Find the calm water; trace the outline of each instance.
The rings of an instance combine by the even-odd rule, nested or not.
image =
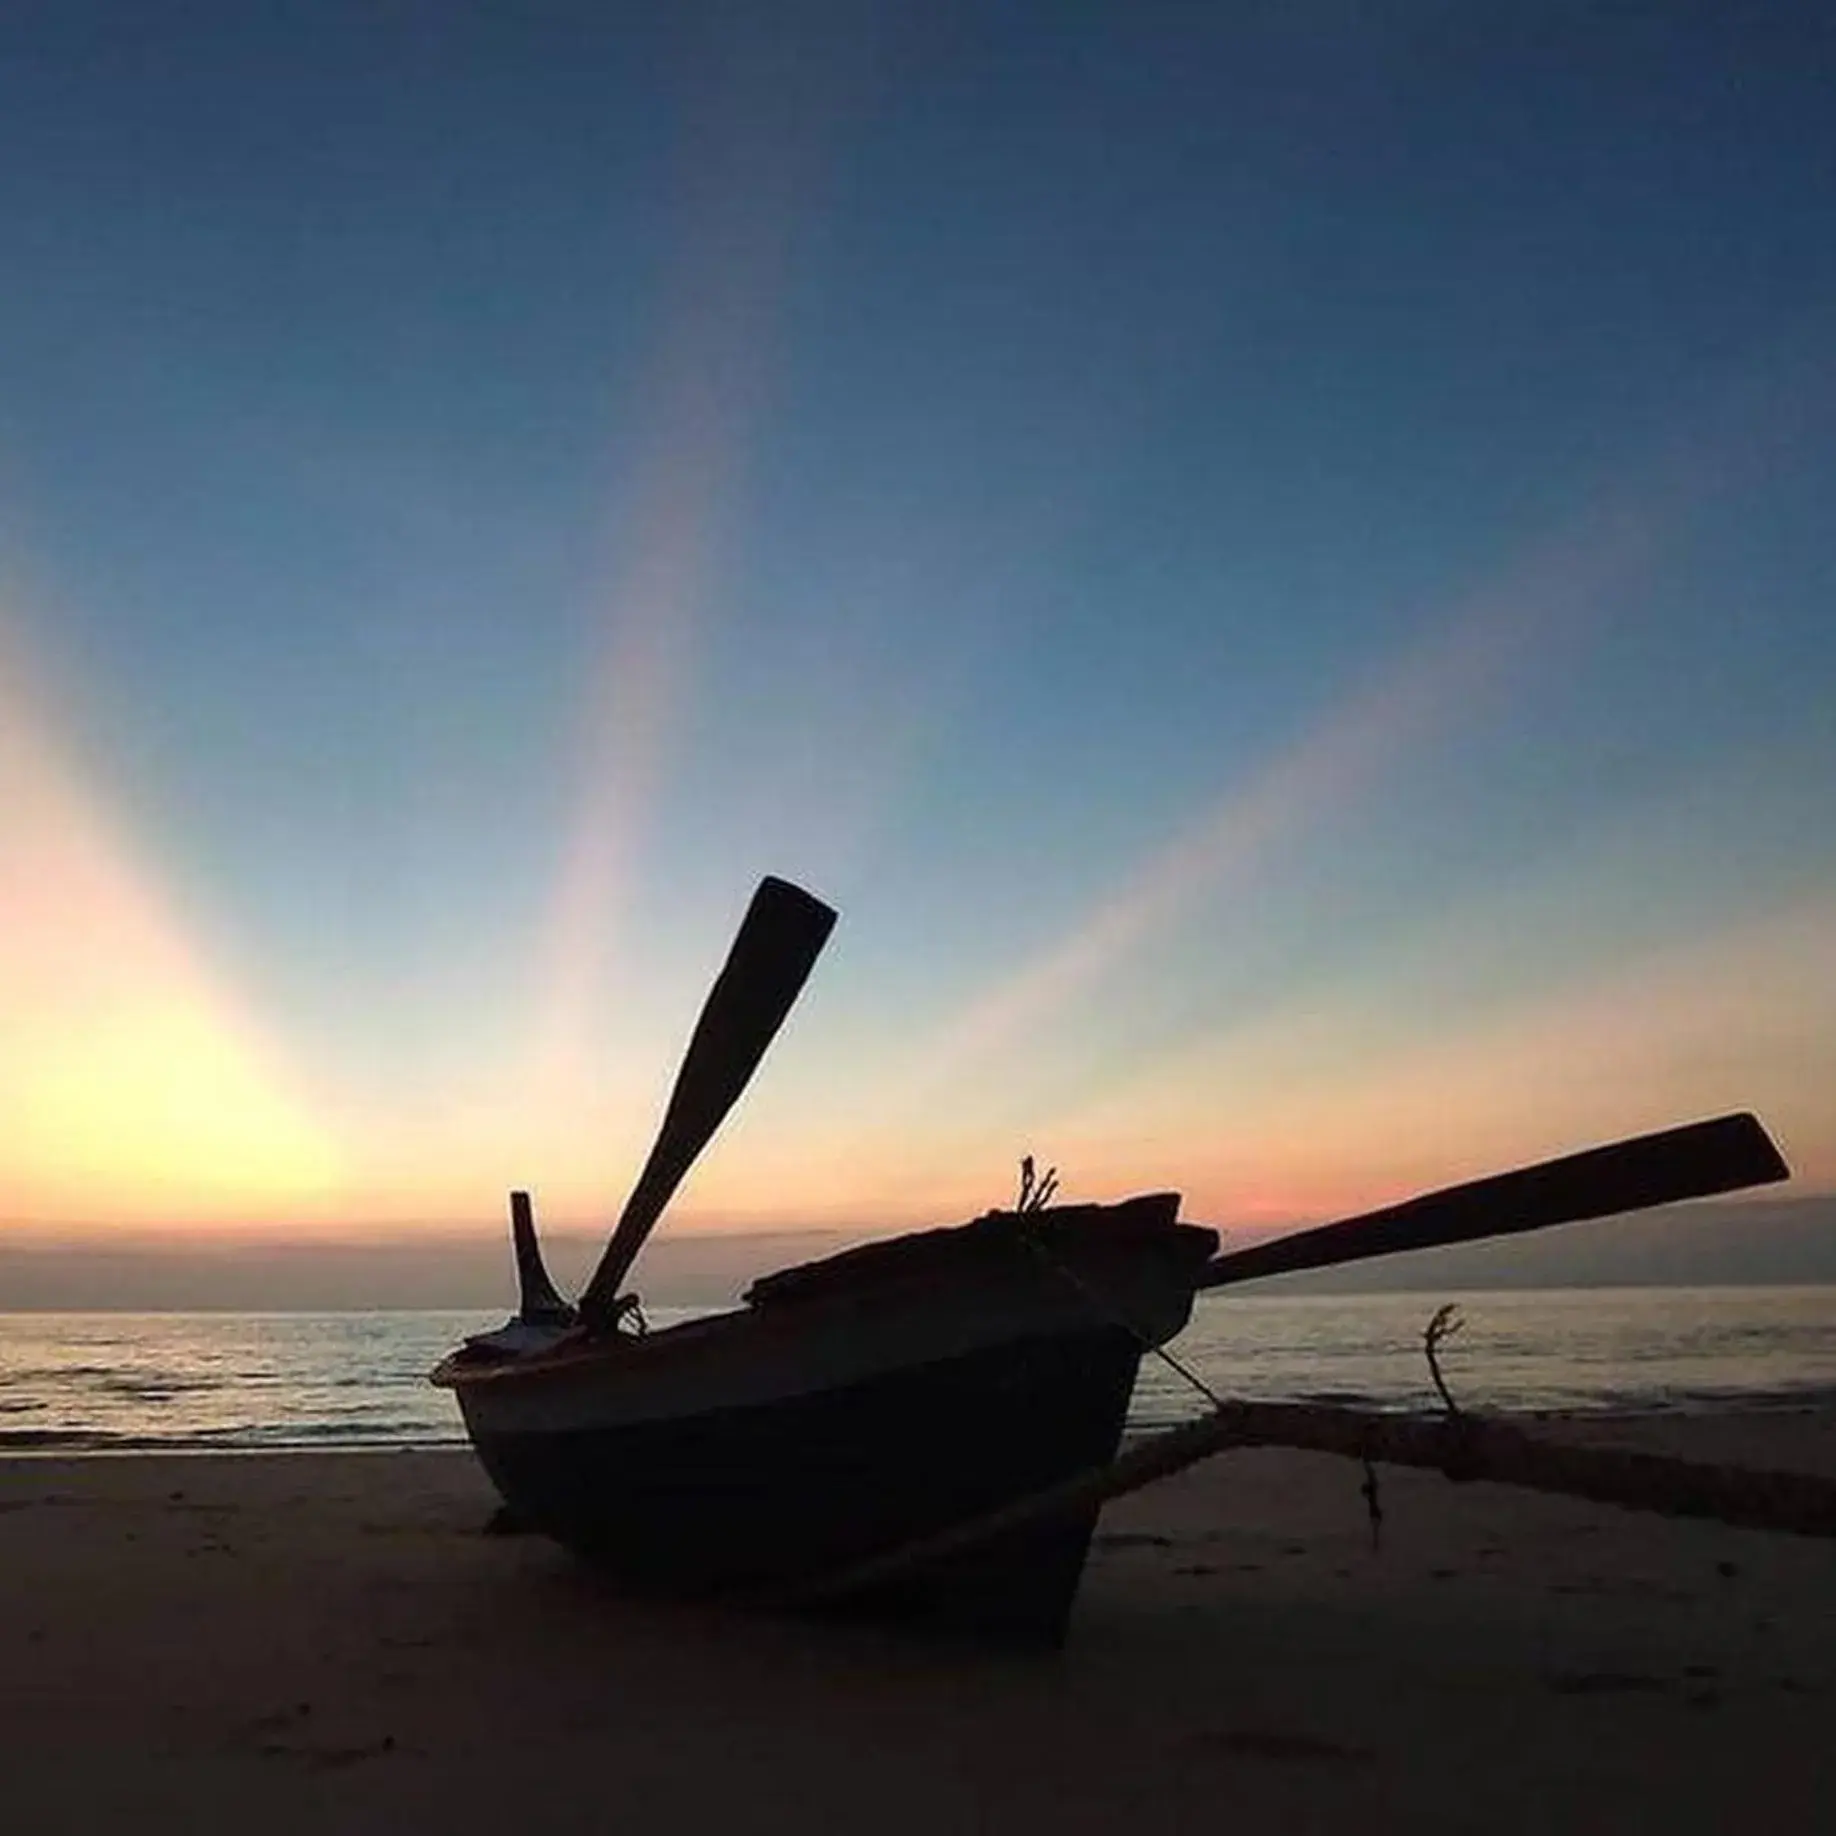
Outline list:
[[[327,1314],[0,1314],[0,1452],[324,1448],[460,1444],[463,1437],[451,1396],[426,1384],[427,1369],[464,1333],[499,1323],[502,1314],[383,1312]],[[1464,1331],[1449,1344],[1442,1361],[1460,1401],[1493,1408],[1606,1410],[1773,1406],[1836,1399],[1836,1287],[1507,1292],[1463,1297]],[[1419,1341],[1436,1299],[1409,1295],[1260,1298],[1211,1295],[1174,1350],[1220,1393],[1260,1398],[1364,1399],[1397,1408],[1434,1402]],[[1135,1420],[1144,1427],[1191,1414],[1197,1395],[1151,1359],[1135,1396]]]

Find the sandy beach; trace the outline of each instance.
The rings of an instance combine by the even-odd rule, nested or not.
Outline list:
[[[1706,1830],[1836,1828],[1836,1548],[1817,1542],[1663,1520],[1382,1468],[1383,1546],[1373,1551],[1355,1466],[1323,1457],[1267,1451],[1228,1454],[1107,1511],[1067,1647],[1051,1657],[993,1654],[879,1631],[633,1603],[538,1538],[482,1535],[492,1499],[466,1454],[16,1460],[0,1466],[0,1754],[7,1830],[487,1831],[538,1821],[544,1830],[1180,1831],[1201,1829]],[[1803,1413],[1565,1426],[1710,1457],[1836,1473],[1836,1413]]]

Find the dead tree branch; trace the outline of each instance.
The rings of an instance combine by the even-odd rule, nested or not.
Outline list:
[[[1461,1412],[1446,1383],[1439,1363],[1438,1352],[1441,1345],[1462,1330],[1465,1323],[1455,1304],[1447,1303],[1436,1310],[1424,1331],[1423,1345],[1431,1376],[1449,1417],[1458,1417]]]

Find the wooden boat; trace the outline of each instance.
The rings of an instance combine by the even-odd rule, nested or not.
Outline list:
[[[735,1310],[649,1333],[623,1282],[680,1180],[739,1095],[796,998],[834,922],[834,912],[799,889],[770,878],[760,886],[694,1034],[652,1155],[577,1309],[561,1299],[544,1271],[526,1194],[511,1203],[522,1304],[507,1327],[473,1338],[440,1363],[432,1380],[454,1390],[476,1452],[512,1514],[638,1587],[702,1597],[802,1601],[1033,1640],[1058,1640],[1080,1581],[1098,1499],[1004,1526],[1014,1502],[1049,1495],[1115,1461],[1139,1361],[1181,1332],[1200,1290],[1286,1271],[1552,1225],[1782,1179],[1785,1163],[1754,1117],[1737,1114],[1591,1150],[1220,1257],[1214,1230],[1179,1222],[1179,1195],[1161,1192],[1110,1205],[1053,1206],[1049,1181],[1011,1210],[857,1249],[761,1278]],[[951,1534],[987,1522],[989,1534]]]

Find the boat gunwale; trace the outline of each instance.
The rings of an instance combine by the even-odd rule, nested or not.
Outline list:
[[[574,1377],[593,1367],[665,1356],[744,1327],[746,1334],[768,1340],[790,1333],[801,1337],[814,1322],[832,1323],[836,1316],[885,1310],[889,1303],[908,1305],[926,1292],[961,1295],[981,1286],[994,1293],[1007,1285],[1029,1286],[1038,1276],[1038,1263],[1018,1258],[1004,1267],[990,1257],[981,1268],[969,1269],[962,1263],[915,1262],[908,1270],[876,1270],[872,1279],[855,1286],[827,1287],[742,1303],[648,1332],[589,1333],[577,1327],[545,1349],[523,1356],[464,1363],[465,1346],[448,1353],[429,1375],[430,1383],[456,1392],[474,1385],[539,1382]],[[1103,1250],[1139,1254],[1150,1235],[1130,1231],[1098,1246]],[[1165,1235],[1168,1246],[1182,1241],[1176,1233],[1208,1231],[1208,1227],[1177,1223]],[[978,1221],[910,1236],[932,1236],[969,1228]],[[1195,1259],[1191,1285],[1196,1295],[1203,1258]],[[1122,1201],[1113,1206],[1079,1208],[1118,1212],[1136,1201]],[[1093,1314],[1103,1312],[1100,1302],[1092,1295],[1086,1299]]]

